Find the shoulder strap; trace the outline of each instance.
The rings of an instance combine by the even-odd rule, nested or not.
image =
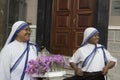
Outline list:
[[[35,47],[37,56],[38,56],[38,50],[39,52],[38,44],[30,43],[29,44]]]
[[[28,44],[27,46],[23,53],[22,54],[17,60],[10,70],[10,72],[14,71],[19,64],[23,58],[23,57],[25,54],[28,48]]]
[[[95,56],[97,47],[95,44],[95,47],[91,53],[90,52],[90,56],[89,54],[85,59],[82,64],[82,69],[85,65],[86,67],[87,62],[91,59],[89,58],[93,58]]]
[[[107,65],[108,61],[104,50],[104,47],[102,47],[103,52],[104,60],[105,65]]]
[[[105,66],[108,62],[105,51],[105,49],[104,51],[105,47],[103,45],[97,48],[101,48],[103,52],[104,60]]]
[[[29,42],[28,44],[27,53],[25,62],[24,69],[22,73],[21,78],[20,80],[24,80],[25,72],[27,65],[29,53],[30,48],[29,47]]]
[[[83,62],[82,67],[83,68],[87,63],[90,59],[91,58],[92,58],[91,61],[90,60],[87,70],[89,67],[89,66],[93,59],[96,53],[96,49],[101,48],[102,48],[103,52],[105,65],[106,65],[108,61],[105,54],[104,47],[105,46],[101,46],[99,47],[95,46],[94,50],[92,51],[90,55],[87,56]]]

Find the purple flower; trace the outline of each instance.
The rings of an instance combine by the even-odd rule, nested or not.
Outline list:
[[[32,75],[33,74],[44,75],[45,73],[46,72],[51,71],[52,68],[57,67],[64,67],[65,64],[66,66],[66,61],[64,57],[58,54],[59,55],[55,55],[43,56],[38,57],[36,60],[30,60],[28,64],[26,69],[26,73]]]

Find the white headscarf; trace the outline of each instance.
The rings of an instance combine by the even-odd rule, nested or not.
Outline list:
[[[28,27],[28,24],[26,22],[22,21],[18,21],[14,23],[12,27],[12,29],[9,35],[7,40],[6,41],[5,45],[4,46],[8,45],[10,43],[15,40],[17,33],[18,33],[23,29],[26,27]]]
[[[89,40],[91,38],[98,33],[100,32],[95,28],[93,27],[89,27],[87,28],[86,28],[84,32],[83,41],[81,45],[81,47],[85,45]]]

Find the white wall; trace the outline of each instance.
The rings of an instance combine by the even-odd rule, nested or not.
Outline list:
[[[28,21],[32,23],[32,25],[36,25],[37,19],[37,6],[38,0],[26,0],[27,8],[27,12],[26,21]]]
[[[30,38],[31,42],[36,42],[36,31],[37,17],[37,8],[38,0],[26,0],[27,7],[27,11],[25,12],[27,12],[26,17],[26,21],[30,22],[31,23],[33,24],[31,26],[30,24],[31,31],[32,29],[31,37]]]
[[[119,27],[120,25],[120,15],[112,15],[112,6],[113,8],[112,2],[116,1],[120,1],[120,0],[110,0],[110,4],[109,15],[109,26],[115,26]],[[118,11],[117,10],[117,12],[118,12]]]
[[[112,2],[117,1],[115,0],[110,0],[110,8],[109,12],[110,10],[109,15],[109,20],[108,35],[108,46],[107,46],[109,51],[111,54],[112,55],[117,58],[118,61],[116,66],[112,69],[110,70],[108,75],[110,79],[111,80],[119,80],[120,78],[119,73],[120,75],[120,68],[117,66],[120,66],[120,15],[112,15],[112,6],[113,8]],[[120,0],[116,0],[119,1],[120,1]]]

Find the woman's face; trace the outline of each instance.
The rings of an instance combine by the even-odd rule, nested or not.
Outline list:
[[[26,42],[30,40],[31,31],[29,27],[27,27],[25,28],[18,33],[16,37],[16,41],[17,40],[21,42]]]
[[[93,44],[97,44],[99,41],[99,34],[97,34],[93,36],[88,42],[88,43]]]

